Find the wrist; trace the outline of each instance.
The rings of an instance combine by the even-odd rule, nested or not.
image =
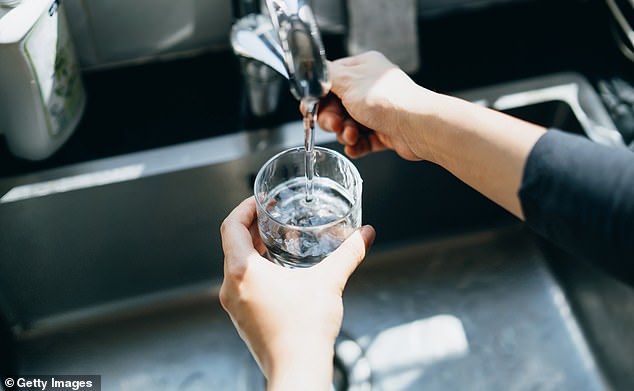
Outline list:
[[[404,115],[400,123],[399,131],[404,140],[411,150],[413,154],[421,160],[426,160],[437,164],[441,164],[441,159],[438,153],[438,149],[442,136],[443,121],[445,116],[444,112],[451,104],[449,97],[426,89],[417,85],[407,96],[404,101],[406,105],[400,109]]]
[[[334,343],[316,343],[312,341],[306,340],[283,348],[278,351],[270,364],[267,376],[267,391],[301,390],[312,391],[329,391],[331,386],[333,373]]]

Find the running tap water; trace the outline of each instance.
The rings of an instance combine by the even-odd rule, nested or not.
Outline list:
[[[313,197],[313,180],[315,171],[314,167],[315,163],[315,153],[314,149],[315,139],[315,124],[318,107],[318,100],[310,98],[302,98],[302,104],[306,109],[304,116],[305,142],[305,163],[306,193],[305,198],[306,202],[311,202]]]
[[[323,45],[313,13],[306,0],[265,0],[266,8],[269,18],[255,14],[249,14],[238,21],[232,28],[231,41],[234,52],[241,56],[254,59],[264,63],[288,79],[292,93],[302,104],[306,110],[304,117],[305,137],[305,152],[306,202],[312,201],[315,156],[314,151],[314,129],[319,99],[327,94],[331,88]]]

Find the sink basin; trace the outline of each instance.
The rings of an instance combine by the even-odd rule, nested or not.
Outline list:
[[[11,362],[17,373],[102,374],[102,390],[259,390],[264,384],[260,373],[218,302],[217,293],[222,276],[222,256],[218,232],[219,223],[239,201],[251,194],[254,176],[261,164],[278,150],[303,143],[300,121],[272,129],[241,133],[82,164],[0,181],[0,305],[16,337],[16,352]],[[571,258],[526,230],[512,216],[437,166],[424,162],[411,164],[386,151],[355,161],[364,179],[363,219],[377,228],[378,236],[374,249],[349,283],[345,296],[344,332],[359,348],[374,390],[591,390],[634,389],[634,290]],[[561,128],[619,148],[619,135],[590,85],[577,74],[561,74],[458,93],[465,98],[546,126]],[[341,150],[330,134],[319,132],[316,143]],[[350,390],[370,389],[366,383],[355,384],[355,373],[343,373]]]

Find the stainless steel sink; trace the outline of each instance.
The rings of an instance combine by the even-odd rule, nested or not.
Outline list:
[[[18,341],[14,364],[19,373],[74,374],[101,374],[103,390],[256,390],[264,387],[261,375],[218,303],[217,292],[222,276],[222,259],[218,231],[220,221],[242,199],[249,195],[256,169],[277,150],[304,142],[299,121],[274,129],[243,133],[67,167],[22,177],[0,180],[0,306],[9,319]],[[372,390],[622,390],[634,388],[634,291],[557,250],[523,228],[514,218],[436,165],[403,161],[391,153],[380,153],[356,161],[364,180],[364,221],[374,224],[379,234],[374,250],[349,283],[345,296],[344,333],[362,349],[354,352],[340,343],[339,360],[351,355],[363,362],[341,382],[356,390],[369,389],[366,382],[355,382],[359,371],[371,375]],[[541,124],[591,136],[595,141],[619,146],[619,135],[590,85],[576,74],[562,74],[459,93],[466,98]],[[338,149],[331,135],[320,131],[317,143]]]

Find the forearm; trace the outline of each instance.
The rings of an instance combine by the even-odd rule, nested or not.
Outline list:
[[[426,110],[412,110],[409,116],[411,144],[424,156],[443,167],[460,179],[509,211],[519,218],[524,219],[518,194],[527,158],[532,148],[545,131],[544,128],[457,98],[437,94],[431,99],[425,98]]]

